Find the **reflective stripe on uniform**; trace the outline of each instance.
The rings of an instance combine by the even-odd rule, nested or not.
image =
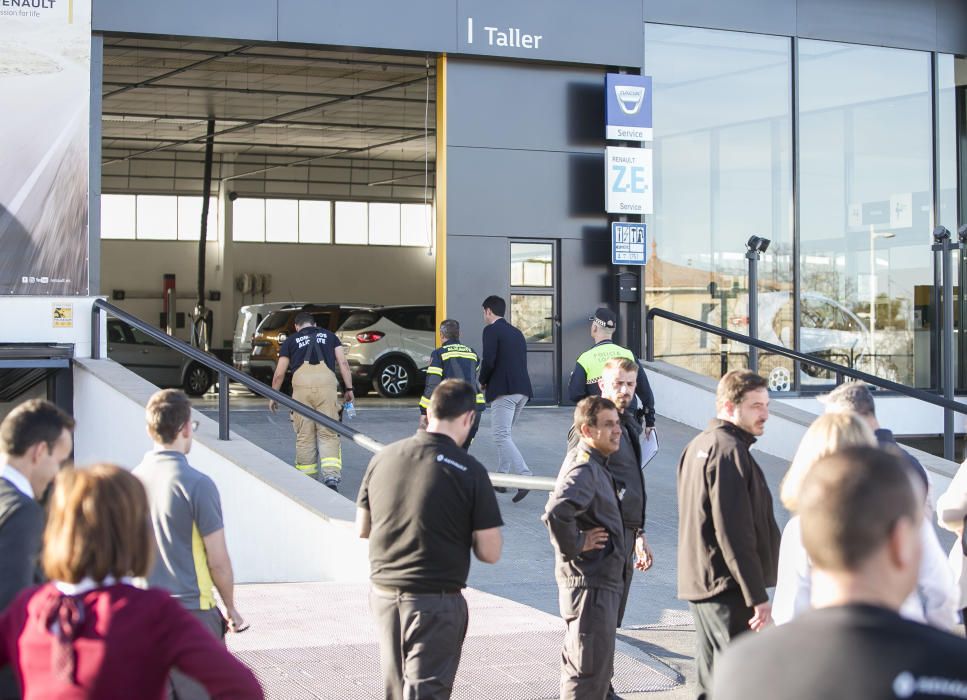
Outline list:
[[[335,468],[341,468],[341,457],[325,457],[320,460],[320,464],[324,470],[326,467]]]
[[[454,358],[462,358],[477,361],[478,359],[477,355],[473,352],[461,351],[447,351],[440,356],[443,361]]]
[[[479,404],[485,404],[486,402],[483,393],[477,393],[476,396],[476,403]]]
[[[297,464],[294,466],[301,472],[308,475],[313,475],[317,473],[318,469],[318,464],[303,465]]]
[[[424,409],[428,408],[429,404],[430,404],[430,400],[428,397],[424,396],[420,399],[419,403],[419,407]]]
[[[442,367],[429,366],[426,371],[427,374],[431,374],[438,375],[442,377],[443,373]]]

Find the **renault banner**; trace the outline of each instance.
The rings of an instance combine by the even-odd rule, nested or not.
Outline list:
[[[0,294],[37,295],[86,295],[88,291],[88,223],[91,0],[0,0],[0,164]]]

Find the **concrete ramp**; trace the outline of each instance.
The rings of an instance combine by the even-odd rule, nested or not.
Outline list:
[[[289,700],[312,698],[359,700],[383,697],[376,634],[368,606],[368,584],[307,583],[303,584],[251,584],[236,588],[236,604],[253,628],[240,635],[228,635],[230,649],[257,674],[269,698]],[[559,662],[564,623],[557,617],[503,598],[469,589],[465,592],[470,610],[470,623],[453,695],[454,700],[533,700],[559,698]],[[680,674],[619,638],[614,685],[618,693],[669,690],[682,685]]]

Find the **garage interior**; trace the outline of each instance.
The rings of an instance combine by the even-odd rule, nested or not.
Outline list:
[[[101,196],[100,293],[135,315],[154,323],[163,310],[163,276],[176,275],[177,336],[187,340],[198,287],[199,242],[208,122],[214,120],[209,223],[204,253],[206,306],[214,312],[209,345],[214,349],[230,347],[238,308],[245,304],[276,301],[377,304],[431,304],[435,301],[433,217],[435,193],[436,56],[363,53],[217,41],[104,35],[101,134]]]

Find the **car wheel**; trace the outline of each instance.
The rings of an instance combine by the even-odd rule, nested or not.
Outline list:
[[[769,389],[772,391],[783,392],[787,392],[791,390],[792,384],[792,378],[790,370],[783,366],[776,366],[770,372],[768,378]]]
[[[375,368],[373,384],[377,391],[383,396],[389,398],[398,398],[406,396],[412,388],[415,372],[410,364],[401,358],[391,358],[379,362]]]
[[[188,369],[186,373],[183,385],[184,390],[188,395],[197,397],[206,394],[211,387],[213,382],[211,372],[204,366],[193,362]]]

